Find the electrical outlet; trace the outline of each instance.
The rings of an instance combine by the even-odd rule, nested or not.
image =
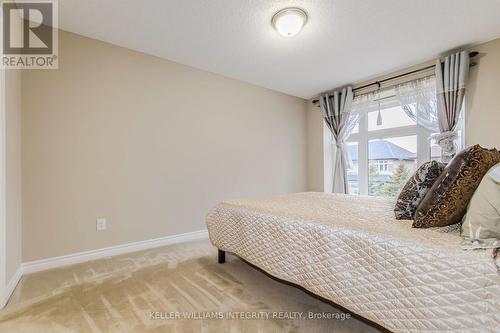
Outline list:
[[[106,230],[107,226],[106,219],[104,218],[98,218],[96,221],[96,229],[97,231],[101,231]]]

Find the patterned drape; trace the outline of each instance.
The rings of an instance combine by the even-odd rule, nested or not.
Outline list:
[[[336,150],[334,156],[333,169],[333,180],[332,189],[334,193],[348,193],[347,170],[351,165],[351,163],[346,146],[346,140],[357,122],[358,115],[352,113],[353,94],[352,87],[346,87],[341,90],[337,90],[332,93],[325,94],[320,97],[320,105],[324,120],[331,132],[335,142]]]
[[[470,59],[468,51],[464,51],[450,55],[444,58],[444,62],[438,59],[436,65],[436,85],[438,118],[439,134],[435,136],[436,142],[442,147],[442,162],[448,162],[455,155],[456,151],[455,139],[458,137],[456,130],[465,95],[470,63]]]

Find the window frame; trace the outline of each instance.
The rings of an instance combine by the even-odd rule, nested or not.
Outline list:
[[[397,137],[408,136],[417,136],[417,165],[419,166],[430,159],[430,151],[429,140],[431,132],[417,125],[404,126],[378,130],[368,131],[368,119],[367,114],[360,116],[358,133],[353,133],[348,137],[347,142],[358,142],[358,187],[360,195],[368,195],[369,181],[369,168],[368,143],[372,140],[379,140]]]

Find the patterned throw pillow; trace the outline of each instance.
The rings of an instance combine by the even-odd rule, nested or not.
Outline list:
[[[495,149],[485,149],[478,145],[475,145],[464,150],[457,154],[449,163],[428,192],[417,209],[413,226],[417,228],[440,227],[458,223],[462,220],[472,196],[486,173],[492,166],[500,162],[500,153]]]
[[[417,169],[413,176],[406,183],[397,199],[394,211],[395,213],[396,219],[414,219],[417,208],[426,194],[443,171],[445,167],[445,164],[437,161],[432,161],[425,163]]]

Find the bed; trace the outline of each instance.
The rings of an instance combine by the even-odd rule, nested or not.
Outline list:
[[[211,210],[207,216],[207,225],[211,243],[219,249],[221,257],[227,250],[276,278],[292,283],[394,332],[480,332],[497,331],[500,326],[500,275],[498,271],[499,259],[493,257],[493,250],[463,251],[460,246],[461,239],[457,227],[429,229],[413,229],[410,220],[395,220],[393,212],[394,199],[321,193],[296,193],[275,196],[224,201]]]

